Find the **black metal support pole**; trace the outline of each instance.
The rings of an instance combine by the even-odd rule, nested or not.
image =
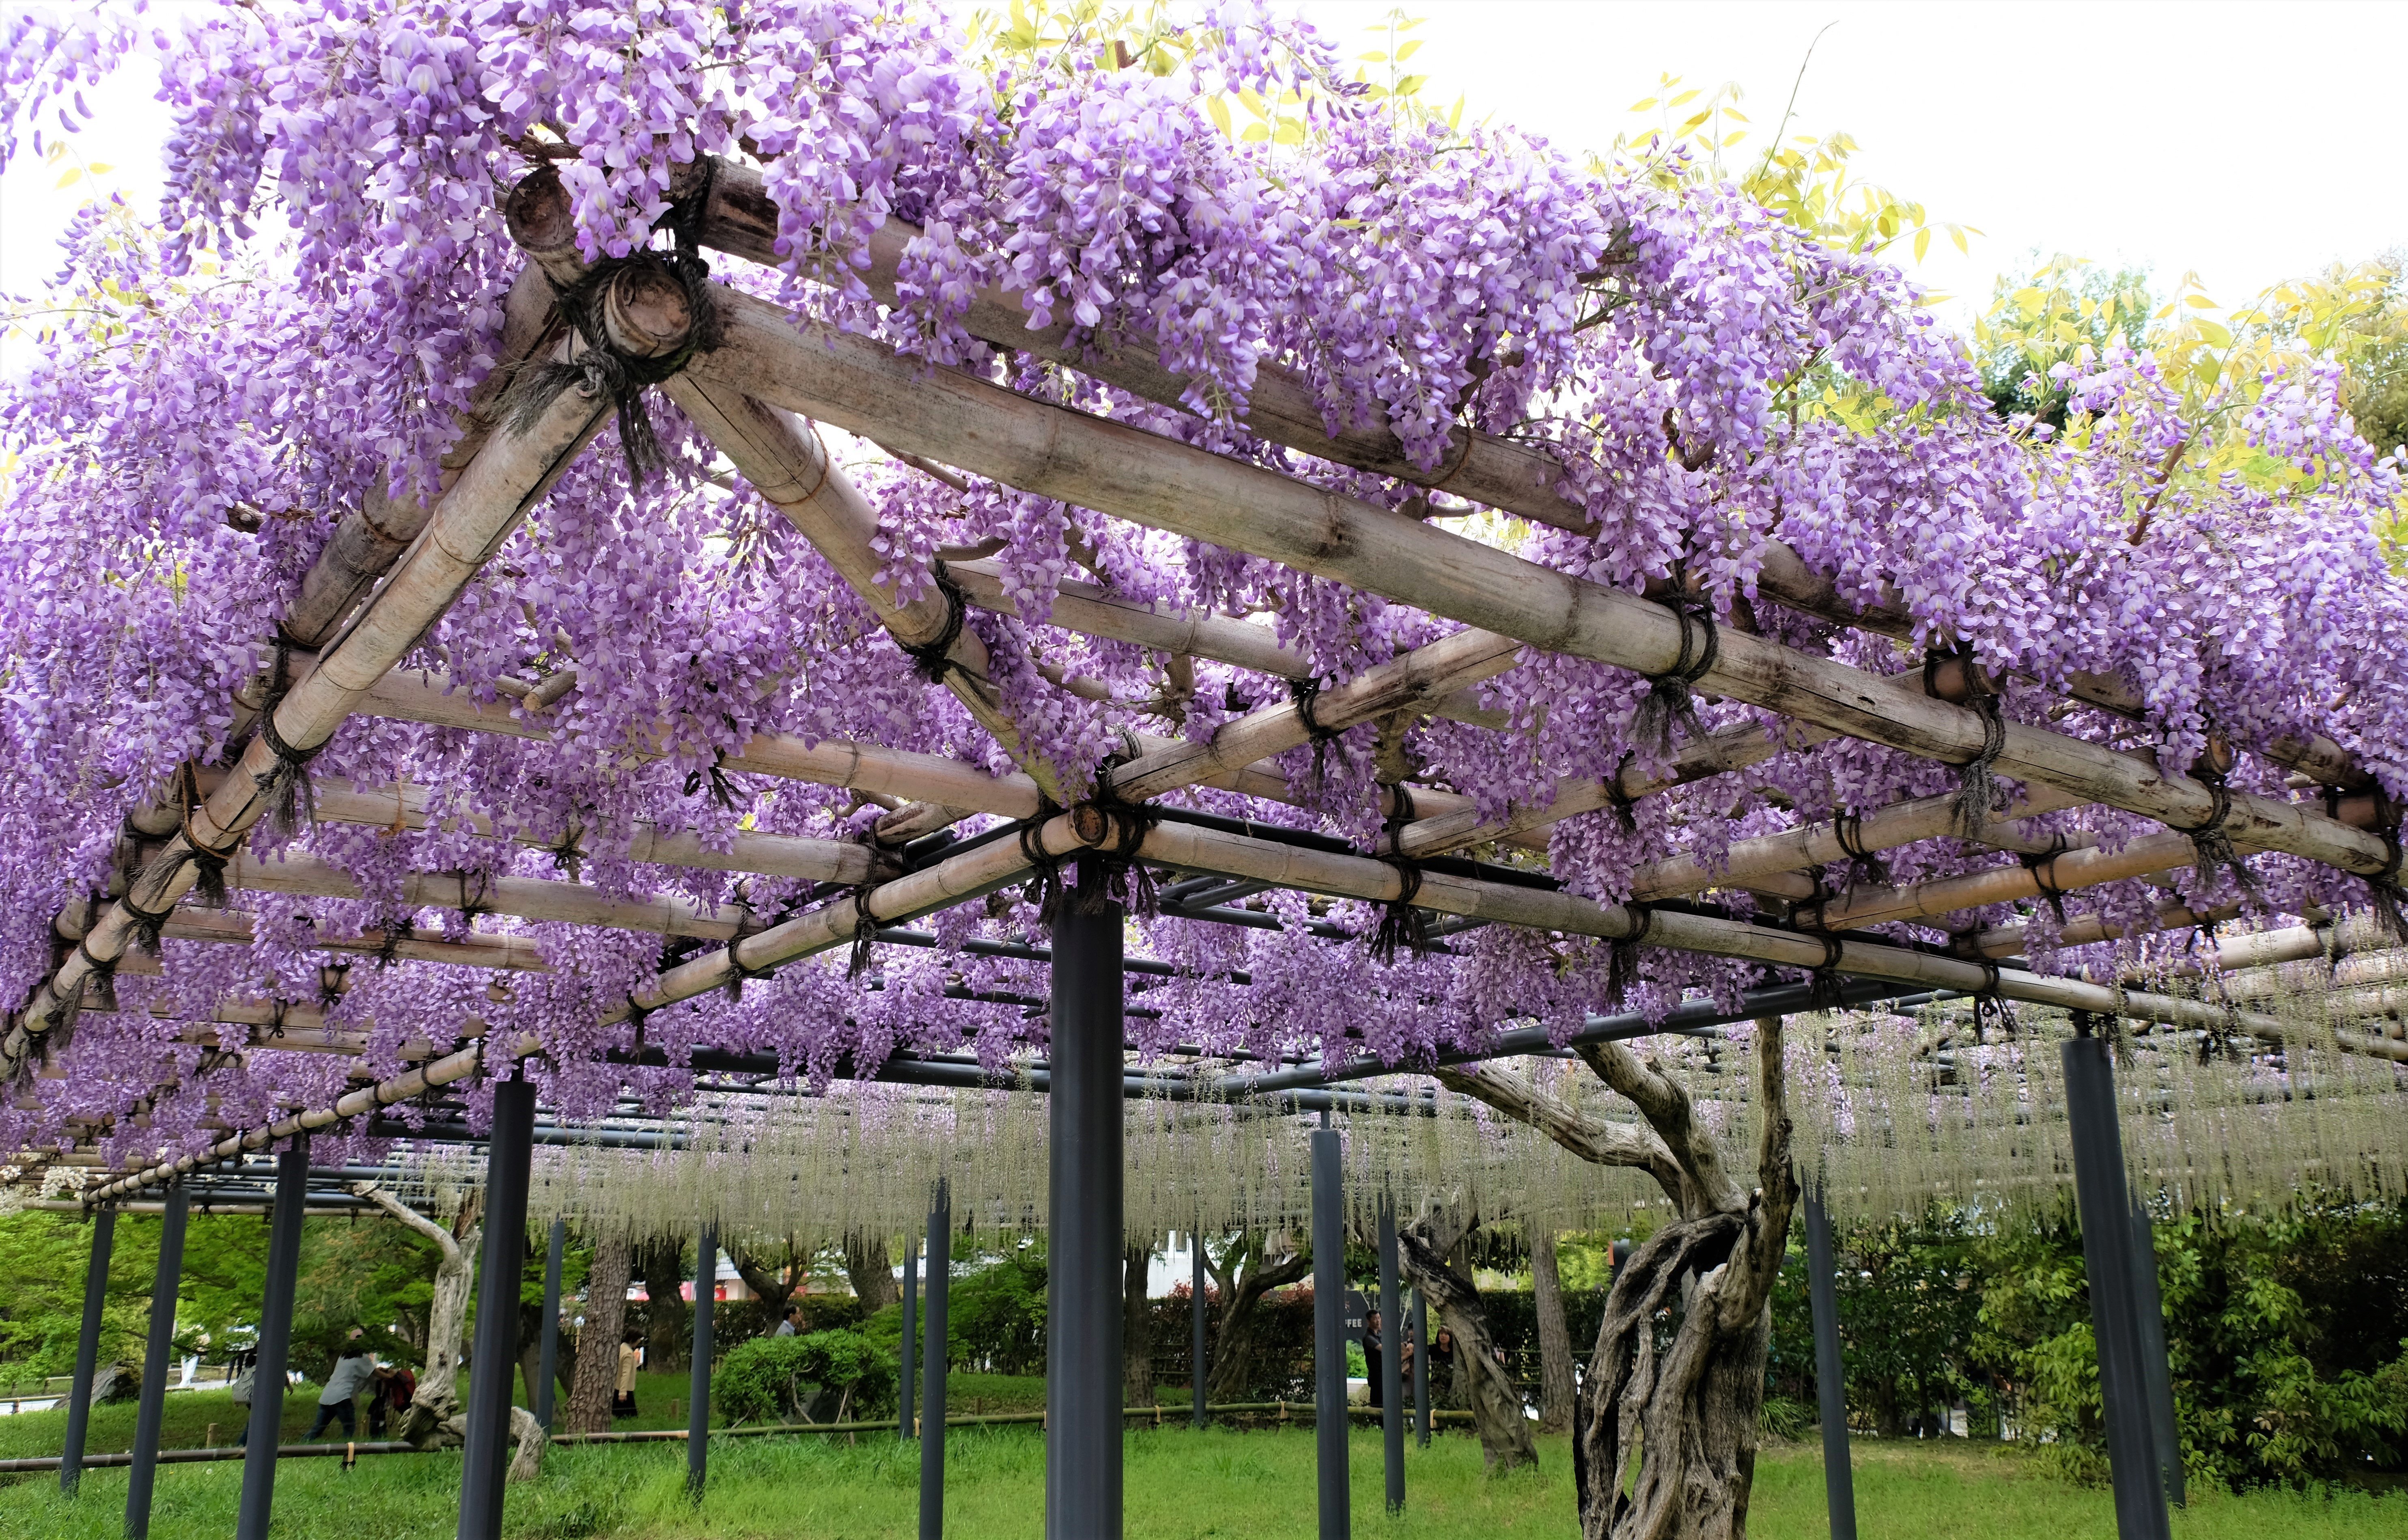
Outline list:
[[[1426,1296],[1418,1287],[1412,1290],[1412,1342],[1414,1346],[1412,1385],[1415,1412],[1415,1434],[1418,1446],[1428,1447],[1431,1434],[1431,1413],[1429,1381],[1429,1342]]]
[[[949,1182],[941,1178],[936,1184],[926,1233],[925,1341],[922,1356],[924,1424],[920,1477],[920,1540],[941,1540],[944,1522],[944,1482],[946,1393],[951,1216]]]
[[[182,1180],[171,1183],[165,1196],[130,1472],[125,1523],[127,1540],[145,1540],[148,1535],[177,1310],[190,1197]]]
[[[2100,1368],[2105,1428],[2120,1540],[2169,1540],[2170,1523],[2142,1373],[2133,1303],[2130,1206],[2107,1042],[2087,1032],[2062,1044],[2069,1131]]]
[[[299,1133],[278,1159],[263,1309],[257,1335],[251,1408],[247,1429],[242,1489],[236,1540],[268,1540],[277,1459],[286,1389],[292,1319],[308,1173],[308,1135]]]
[[[917,1339],[919,1332],[917,1293],[918,1244],[915,1239],[906,1238],[901,1297],[902,1315],[898,1383],[898,1437],[908,1440],[915,1436],[914,1410]]]
[[[1199,1430],[1207,1426],[1209,1416],[1207,1401],[1208,1350],[1206,1304],[1210,1269],[1201,1231],[1192,1231],[1191,1326],[1191,1411],[1193,1426]]]
[[[1120,905],[1107,901],[1090,914],[1073,899],[1064,902],[1053,927],[1047,1403],[1046,1540],[1119,1540],[1123,1533],[1123,1336],[1121,1303],[1124,1207],[1123,1004],[1124,921]]]
[[[1340,1138],[1324,1111],[1321,1126],[1310,1135],[1314,1323],[1315,1418],[1318,1490],[1318,1540],[1348,1540],[1351,1533],[1351,1484],[1348,1465],[1344,1245]]]
[[[2162,1302],[2155,1254],[2153,1224],[2145,1204],[2136,1198],[2133,1204],[2133,1258],[2134,1304],[2141,1365],[2150,1409],[2155,1448],[2167,1500],[2175,1507],[2186,1507],[2186,1490],[2178,1418],[2172,1392]]]
[[[1390,1514],[1402,1513],[1406,1498],[1404,1458],[1405,1436],[1400,1350],[1403,1337],[1396,1213],[1393,1196],[1383,1196],[1379,1206],[1378,1229],[1382,1362],[1380,1369],[1381,1380],[1386,1508]]]
[[[690,1497],[698,1504],[704,1492],[707,1472],[710,1383],[713,1349],[712,1319],[719,1246],[715,1226],[705,1223],[698,1237],[693,1316],[692,1365],[690,1369],[687,1490]]]
[[[115,1210],[104,1209],[94,1212],[83,1308],[73,1378],[69,1386],[67,1424],[60,1471],[61,1492],[72,1495],[78,1488],[88,1432],[90,1409],[105,1306],[116,1215]]]
[[[510,1414],[517,1366],[517,1334],[523,1263],[536,1093],[532,1082],[514,1078],[494,1087],[476,1319],[473,1334],[458,1533],[459,1540],[498,1540],[502,1527],[505,1479],[510,1454]]]
[[[1850,1446],[1847,1426],[1844,1372],[1836,1310],[1835,1253],[1828,1214],[1819,1190],[1810,1189],[1804,1197],[1809,1261],[1810,1294],[1824,1454],[1828,1510],[1831,1540],[1857,1540]]]
[[[548,1433],[552,1428],[558,1371],[562,1275],[565,1262],[566,1228],[564,1220],[555,1219],[551,1226],[548,1243],[538,1357],[538,1385],[529,1388],[534,1400],[533,1414]]]

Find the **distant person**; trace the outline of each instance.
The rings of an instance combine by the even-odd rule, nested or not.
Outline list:
[[[370,1437],[382,1437],[390,1422],[405,1416],[414,1398],[415,1375],[405,1362],[379,1366],[374,1372],[368,1413]]]
[[[236,1447],[246,1447],[256,1374],[256,1352],[236,1354],[229,1361],[228,1368],[230,1376],[228,1393],[236,1413]]]
[[[365,1342],[363,1330],[353,1326],[319,1397],[317,1414],[304,1440],[316,1440],[334,1419],[341,1422],[346,1439],[357,1438],[356,1397],[370,1385],[378,1366]]]
[[[772,1334],[779,1337],[790,1337],[797,1334],[800,1310],[798,1305],[788,1303],[783,1309],[782,1317]]]
[[[1447,1376],[1441,1393],[1448,1404],[1459,1406],[1468,1401],[1468,1387],[1464,1385],[1458,1368],[1458,1356],[1455,1339],[1450,1330],[1440,1326],[1430,1347],[1429,1377],[1435,1382],[1442,1372]]]
[[[1383,1407],[1383,1317],[1381,1312],[1374,1310],[1368,1315],[1363,1343],[1366,1362],[1369,1403],[1373,1408]]]
[[[642,1357],[638,1345],[641,1339],[638,1331],[626,1331],[619,1349],[617,1376],[612,1413],[614,1418],[633,1418],[638,1414],[635,1395],[637,1376]]]

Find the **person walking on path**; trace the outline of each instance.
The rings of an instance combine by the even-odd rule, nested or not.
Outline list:
[[[780,1337],[790,1337],[797,1334],[797,1323],[800,1313],[799,1305],[790,1303],[785,1306],[781,1321],[772,1335]]]
[[[338,1357],[319,1397],[317,1414],[304,1440],[316,1440],[333,1420],[340,1419],[346,1439],[357,1438],[356,1396],[371,1383],[378,1365],[364,1342],[362,1328],[351,1328],[342,1354]]]

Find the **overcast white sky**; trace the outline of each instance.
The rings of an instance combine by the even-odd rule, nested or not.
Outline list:
[[[1759,125],[1775,124],[1812,39],[1823,33],[1799,95],[1794,129],[1846,129],[1861,144],[1858,173],[1926,204],[1934,218],[1979,227],[1969,258],[1939,240],[1915,276],[1928,286],[1974,298],[2034,248],[2151,266],[2163,285],[2191,269],[2228,305],[2286,277],[2408,245],[2401,147],[2408,134],[2408,7],[2395,3],[1875,4],[1811,0],[1776,4],[1599,0],[1410,0],[1404,9],[1429,18],[1412,67],[1430,74],[1429,96],[1514,122],[1570,149],[1601,147],[1639,122],[1627,111],[1667,71],[1704,88],[1736,80]],[[81,157],[114,168],[64,191],[54,186],[63,170],[22,153],[0,180],[0,293],[29,294],[54,269],[57,232],[94,182],[154,204],[164,115],[144,81],[128,81],[93,105],[101,116],[75,144]],[[1303,0],[1302,11],[1354,52],[1374,43],[1367,30],[1391,8],[1383,0]]]

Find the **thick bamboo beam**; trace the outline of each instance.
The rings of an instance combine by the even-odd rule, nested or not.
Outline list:
[[[1665,607],[1563,574],[1385,510],[1131,427],[1020,396],[959,371],[928,368],[870,339],[800,322],[767,303],[723,290],[727,344],[697,364],[696,372],[909,452],[939,457],[1015,487],[1260,556],[1544,648],[1658,676],[1678,667],[1691,625]],[[2371,877],[2389,869],[2384,841],[2301,805],[2238,792],[2226,804],[2212,787],[2134,756],[2043,729],[2007,723],[1996,770],[2186,828],[2205,825],[2221,808],[2230,835]],[[1982,756],[1989,731],[1982,715],[1842,665],[1723,626],[1713,662],[1696,686],[1942,762],[1965,763]]]
[[[408,554],[283,697],[267,726],[293,752],[306,754],[323,745],[382,677],[437,619],[607,417],[611,403],[585,385],[564,390],[532,423],[490,438],[439,503]],[[180,831],[15,1016],[0,1047],[0,1080],[13,1076],[79,1000],[87,978],[125,953],[139,923],[134,909],[163,915],[195,881],[193,849]],[[283,765],[263,729],[220,788],[190,815],[192,836],[212,850],[232,851],[269,810],[276,792],[296,771]],[[669,320],[670,304],[681,314],[684,298],[670,286],[631,271],[619,300],[624,308],[646,307],[661,316],[656,331],[683,333]]]
[[[1348,424],[1332,437],[1319,398],[1307,380],[1273,362],[1258,364],[1240,423],[1265,439],[1330,461],[1452,494],[1559,528],[1581,530],[1591,525],[1585,509],[1563,494],[1564,468],[1546,446],[1456,427],[1437,473],[1413,466],[1385,423]],[[1141,337],[1117,336],[1110,346],[1075,346],[1069,322],[1035,329],[1019,296],[998,287],[974,291],[961,323],[969,333],[999,348],[1035,353],[1165,406],[1187,410],[1197,382],[1167,368]],[[1765,549],[1756,591],[1792,609],[1899,639],[1913,639],[1914,622],[1898,595],[1888,591],[1868,607],[1842,597],[1833,581],[1811,569],[1794,549],[1775,540]],[[780,219],[757,168],[725,163],[717,167],[700,227],[703,243],[770,266],[782,266],[775,248]],[[2372,778],[2344,749],[2319,735],[2284,735],[2261,746],[2268,756],[2326,784],[2356,789],[2370,785]],[[856,274],[882,304],[895,305],[901,258],[921,231],[891,216],[870,241],[868,266]],[[2075,671],[2064,681],[2068,695],[2136,721],[2148,719],[2144,701],[2131,686],[2114,675]]]

